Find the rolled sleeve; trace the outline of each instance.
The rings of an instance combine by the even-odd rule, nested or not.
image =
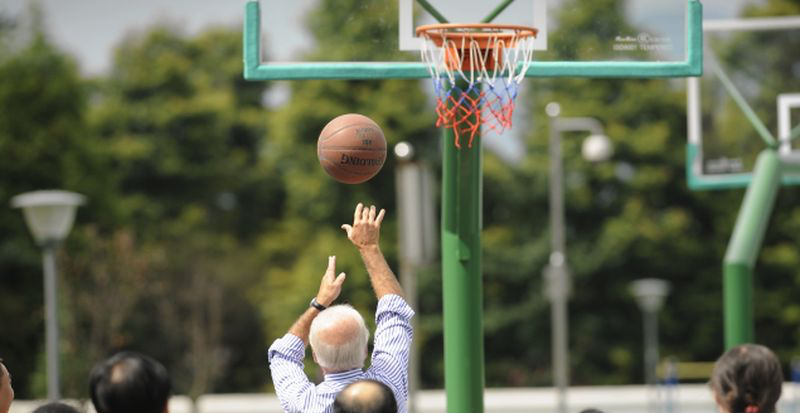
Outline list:
[[[415,313],[402,297],[395,295],[386,295],[379,301],[376,312],[376,327],[372,360],[368,374],[381,378],[381,381],[394,385],[403,397],[407,399],[409,356],[413,334],[413,330],[410,321]]]
[[[378,323],[378,329],[380,329],[380,318],[388,313],[393,313],[410,323],[410,319],[416,314],[413,310],[402,297],[394,294],[388,294],[381,298],[376,309],[376,323]]]
[[[305,356],[305,345],[300,338],[292,334],[287,334],[270,345],[268,352],[268,357],[271,374],[274,386],[282,407],[288,412],[300,412],[303,400],[311,397],[315,387],[308,379],[303,368],[303,360]]]

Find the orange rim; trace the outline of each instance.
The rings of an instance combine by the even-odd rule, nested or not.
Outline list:
[[[420,26],[416,29],[416,35],[422,36],[435,42],[445,39],[459,40],[464,39],[486,40],[493,38],[507,40],[514,38],[536,37],[538,29],[531,27],[519,25],[508,25],[485,23],[462,24],[458,23],[446,23],[442,24],[432,24]]]

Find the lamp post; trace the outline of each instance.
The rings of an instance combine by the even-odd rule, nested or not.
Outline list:
[[[664,280],[651,278],[647,278],[634,281],[630,285],[630,290],[636,301],[643,313],[645,379],[647,384],[651,386],[657,384],[656,375],[656,367],[659,359],[658,342],[658,313],[665,299],[669,292],[670,287],[668,282]]]
[[[552,347],[554,385],[557,389],[558,413],[567,413],[566,391],[569,385],[568,352],[568,319],[567,302],[571,288],[571,277],[566,258],[565,242],[563,157],[561,144],[562,132],[587,131],[592,134],[583,142],[582,153],[585,159],[596,163],[609,159],[613,152],[610,140],[605,134],[602,125],[597,119],[585,117],[559,117],[561,109],[559,103],[551,102],[546,107],[546,112],[549,118],[550,133],[549,140],[549,156],[550,162],[549,181],[551,251],[548,264],[544,271],[545,293],[551,303]]]
[[[65,191],[48,190],[30,192],[18,195],[12,198],[11,203],[12,208],[22,208],[26,223],[36,242],[43,250],[44,287],[46,315],[46,349],[47,371],[47,396],[50,401],[60,400],[59,377],[58,348],[57,292],[57,269],[55,257],[55,253],[58,246],[67,236],[73,224],[77,207],[85,203],[85,197],[79,194]]]
[[[397,161],[395,178],[398,210],[399,252],[399,277],[405,293],[407,302],[417,311],[417,272],[421,267],[430,263],[434,257],[436,249],[436,229],[433,193],[433,177],[431,169],[426,163],[415,160],[413,146],[407,142],[401,142],[395,145],[394,150]],[[409,390],[408,413],[416,412],[416,394],[419,387],[419,355],[417,347],[412,344],[409,369]],[[416,330],[416,317],[411,322]]]

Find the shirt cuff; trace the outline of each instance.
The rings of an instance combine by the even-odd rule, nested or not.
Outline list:
[[[414,311],[401,296],[393,294],[387,294],[380,299],[378,303],[375,315],[376,320],[378,320],[382,314],[388,312],[395,313],[402,318],[406,320],[410,320],[415,315]]]
[[[298,361],[302,361],[305,356],[305,346],[302,340],[298,337],[290,333],[286,333],[283,337],[276,340],[270,347],[268,351],[268,358],[271,362],[276,353],[279,353],[286,358]]]

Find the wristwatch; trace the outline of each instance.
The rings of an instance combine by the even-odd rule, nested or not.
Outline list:
[[[310,302],[309,306],[321,311],[325,310],[327,307],[317,302],[316,297],[313,297]]]

